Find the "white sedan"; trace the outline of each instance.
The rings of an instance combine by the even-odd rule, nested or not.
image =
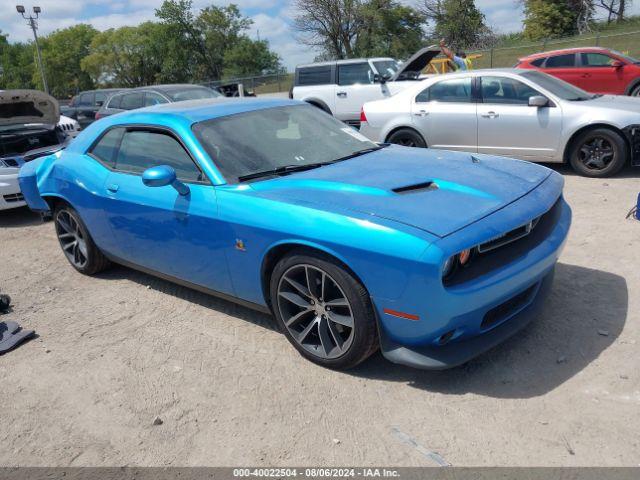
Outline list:
[[[545,73],[529,70],[506,69],[502,70],[480,70],[432,77],[387,99],[365,103],[361,113],[361,133],[373,141],[393,143],[409,146],[468,151],[473,153],[499,155],[537,162],[569,162],[579,174],[594,177],[604,177],[613,175],[629,162],[640,167],[640,98],[593,95]]]

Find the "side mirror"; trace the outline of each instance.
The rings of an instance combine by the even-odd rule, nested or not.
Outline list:
[[[374,82],[382,84],[385,84],[391,77],[388,75],[386,75],[374,74]]]
[[[533,96],[529,98],[528,106],[533,107],[545,107],[549,106],[549,99],[543,96]]]
[[[98,100],[100,101],[96,101],[96,106],[101,107],[104,105],[104,101]]]
[[[172,167],[164,165],[152,167],[143,172],[142,179],[143,184],[149,187],[161,187],[171,185],[180,195],[184,196],[189,194],[190,190],[188,186],[178,180],[175,171]]]
[[[618,60],[611,62],[611,66],[617,69],[624,67],[624,63]]]

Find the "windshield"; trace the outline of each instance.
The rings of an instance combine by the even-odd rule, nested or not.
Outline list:
[[[189,100],[194,100],[220,97],[221,94],[211,89],[204,87],[186,87],[184,88],[168,89],[163,92],[170,97],[175,102]]]
[[[541,87],[547,90],[561,99],[571,101],[582,101],[596,98],[596,95],[591,94],[564,81],[542,72],[536,71],[528,71],[520,74],[520,75],[534,82]]]
[[[392,60],[382,60],[378,61],[373,61],[375,68],[380,75],[389,76],[391,77],[396,74],[399,68],[399,62]]]
[[[207,120],[194,125],[193,131],[209,155],[229,182],[236,183],[239,177],[290,166],[301,167],[307,165],[330,162],[365,149],[378,148],[378,146],[353,129],[316,108],[308,105],[293,105],[282,107],[263,109]]]
[[[640,64],[640,60],[639,60],[628,55],[626,55],[620,52],[615,50],[611,50],[611,53],[629,62],[630,63]]]

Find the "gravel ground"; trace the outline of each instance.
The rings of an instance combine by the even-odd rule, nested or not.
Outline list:
[[[13,296],[15,310],[1,319],[13,319],[37,331],[39,337],[0,358],[0,466],[106,466],[361,465],[433,466],[440,457],[455,466],[504,466],[635,466],[640,464],[640,366],[640,264],[638,257],[640,222],[624,219],[640,188],[637,171],[629,170],[614,179],[596,180],[577,177],[561,167],[567,181],[566,196],[574,211],[574,226],[558,267],[553,291],[540,318],[519,335],[463,367],[443,372],[423,372],[389,364],[378,354],[353,371],[343,373],[322,369],[301,358],[274,328],[270,317],[119,266],[93,279],[77,274],[67,263],[58,246],[51,223],[43,224],[25,208],[0,214],[0,290]]]

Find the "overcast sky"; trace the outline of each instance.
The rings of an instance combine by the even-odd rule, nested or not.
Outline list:
[[[38,5],[43,9],[39,25],[41,34],[45,34],[57,29],[80,23],[90,23],[99,30],[128,25],[134,25],[154,18],[154,11],[163,1],[161,0],[2,0],[3,7],[0,11],[0,28],[4,33],[8,33],[10,41],[27,40],[32,37],[31,31],[13,7],[13,3],[23,2],[28,9],[32,5]],[[250,36],[269,40],[271,46],[281,57],[285,65],[290,70],[297,64],[313,60],[315,53],[308,48],[298,43],[291,27],[293,12],[291,0],[234,0],[245,15],[253,19],[254,23]],[[477,0],[476,3],[486,16],[487,24],[497,32],[510,32],[520,30],[522,25],[522,9],[517,0]],[[194,7],[201,8],[209,4],[223,5],[227,2],[206,0],[194,0]],[[630,14],[640,14],[640,1],[635,1]],[[403,3],[411,4],[420,0],[403,0]]]

